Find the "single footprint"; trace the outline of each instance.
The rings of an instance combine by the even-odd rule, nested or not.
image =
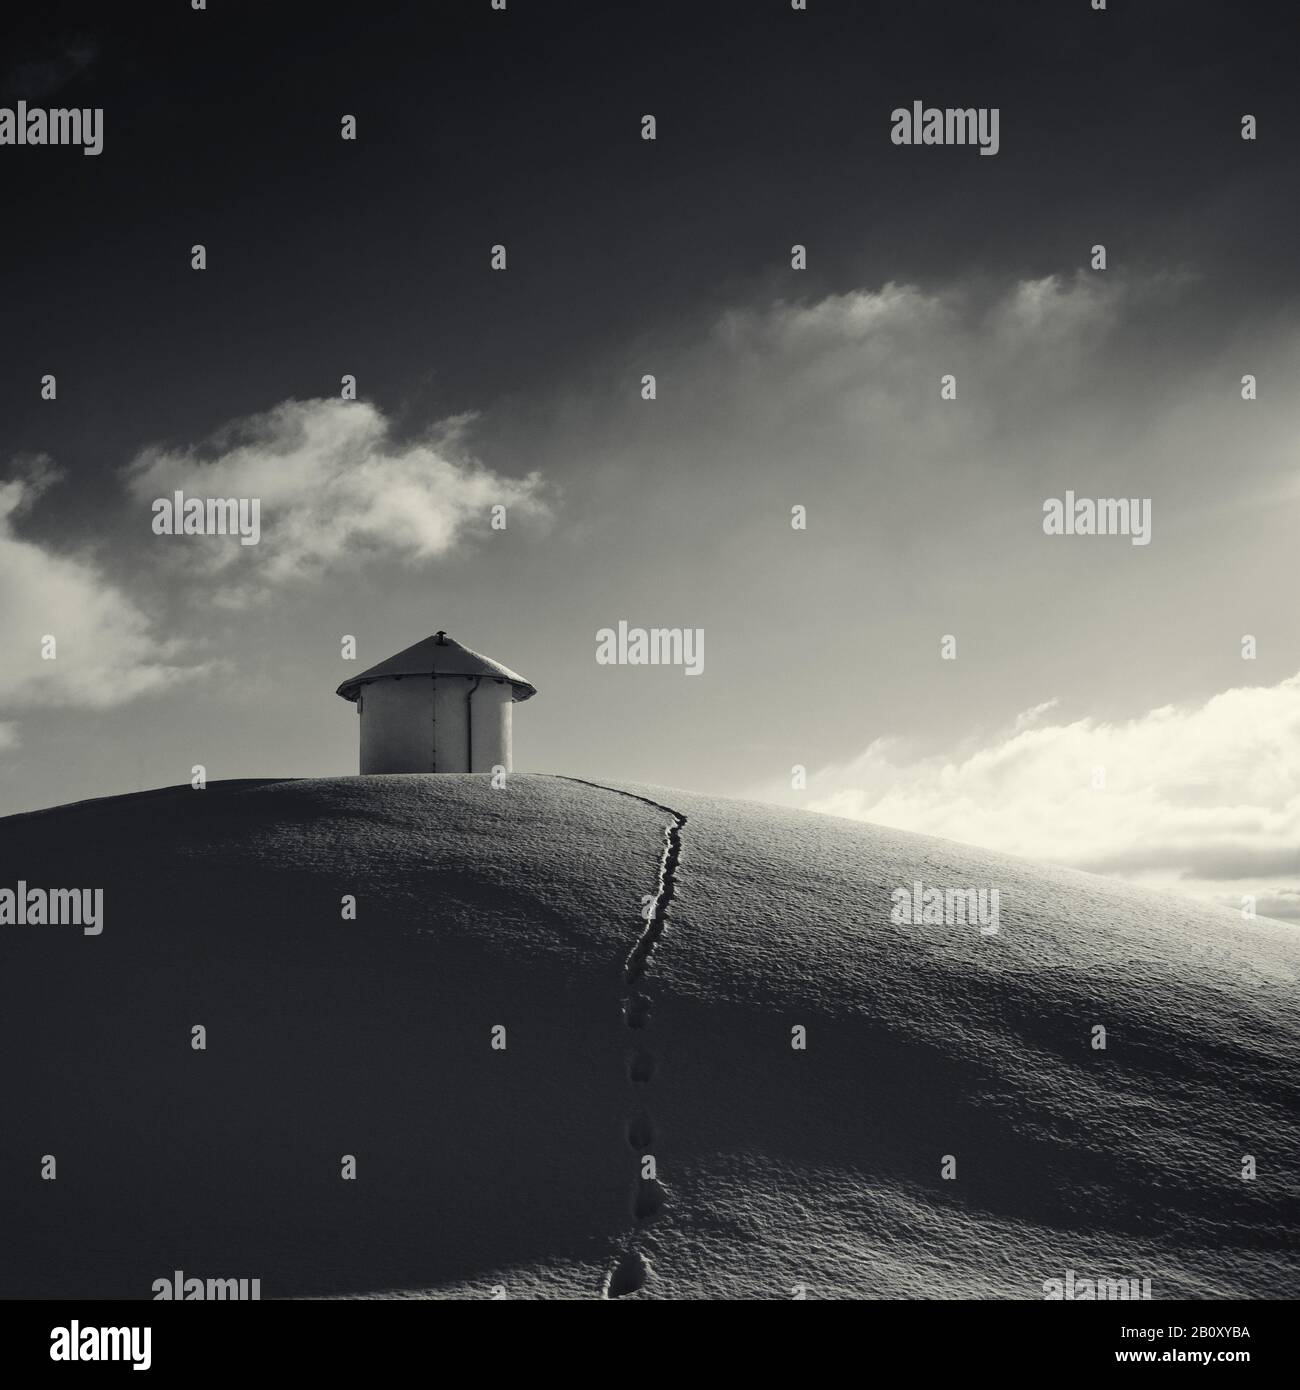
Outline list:
[[[652,1080],[656,1067],[655,1058],[648,1052],[638,1052],[631,1057],[628,1067],[629,1080],[635,1084],[646,1084]]]
[[[644,1286],[647,1276],[647,1266],[641,1254],[633,1249],[623,1254],[609,1277],[606,1289],[606,1298],[618,1298],[637,1291]]]
[[[649,1022],[651,1002],[647,996],[638,993],[631,995],[625,1004],[624,1009],[625,1020],[629,1028],[639,1030],[646,1028]]]

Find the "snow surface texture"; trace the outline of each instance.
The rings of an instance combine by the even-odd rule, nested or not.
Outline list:
[[[561,778],[432,775],[212,784],[84,803],[0,821],[0,886],[104,887],[104,934],[50,926],[0,927],[0,1036],[7,1065],[0,1163],[0,1295],[150,1297],[155,1278],[260,1277],[264,1296],[644,1298],[1040,1298],[1049,1278],[1150,1278],[1153,1298],[1286,1296],[1295,1274],[1297,1124],[1296,933],[1094,878],[869,825],[644,786],[599,786]],[[890,893],[910,883],[1000,888],[1001,928],[894,925]],[[43,1154],[57,1157],[57,1180],[39,1179]],[[357,921],[341,919],[342,895],[357,896]],[[207,1027],[207,1050],[190,1048],[192,1025]],[[505,1051],[490,1048],[493,1026],[507,1028]]]

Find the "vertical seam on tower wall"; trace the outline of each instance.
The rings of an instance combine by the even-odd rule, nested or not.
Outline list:
[[[467,747],[466,770],[469,774],[473,772],[472,715],[472,697],[479,687],[483,677],[479,676],[474,678],[474,683],[466,694],[466,729]]]

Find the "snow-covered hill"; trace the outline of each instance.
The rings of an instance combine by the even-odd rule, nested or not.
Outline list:
[[[0,1157],[0,1294],[148,1297],[160,1277],[260,1277],[264,1297],[298,1294],[598,1298],[1041,1297],[1049,1279],[1150,1278],[1153,1298],[1281,1296],[1293,1286],[1297,1144],[1296,931],[1280,922],[1242,920],[1096,878],[847,821],[639,786],[600,787],[561,778],[442,775],[213,784],[89,802],[0,821],[0,886],[104,888],[103,934],[50,925],[0,926],[0,1026],[6,1097]],[[891,921],[891,893],[918,881],[928,888],[999,889],[999,930]]]

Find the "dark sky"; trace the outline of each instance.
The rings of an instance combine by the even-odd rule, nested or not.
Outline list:
[[[153,437],[191,436],[280,397],[320,395],[351,369],[369,398],[412,422],[554,387],[592,358],[658,323],[702,316],[771,268],[799,232],[816,243],[805,291],[984,274],[1043,274],[1077,258],[1080,239],[1104,234],[1113,257],[1136,264],[1228,261],[1242,303],[1294,291],[1295,15],[1287,4],[1120,1],[1099,15],[1084,0],[879,4],[816,0],[801,14],[780,0],[627,4],[515,0],[503,15],[483,1],[366,5],[213,2],[206,13],[160,1],[126,6],[43,4],[5,22],[11,102],[70,47],[89,45],[97,56],[57,99],[106,108],[106,148],[100,158],[7,149],[0,297],[6,309],[0,403],[9,448],[50,450],[89,483],[98,459]],[[1003,150],[982,162],[945,148],[912,159],[888,142],[888,110],[918,98],[937,105],[999,105]],[[78,403],[52,424],[29,385],[34,367],[57,363]],[[488,272],[486,248],[499,238],[513,253],[508,290]],[[1257,114],[1264,135],[1243,161],[1235,121],[1244,110]],[[657,114],[661,136],[650,148],[634,138],[643,111]],[[206,276],[190,273],[187,248],[200,240],[210,249]],[[337,138],[341,113],[358,115],[358,143]]]
[[[355,713],[337,698],[340,634],[356,634],[365,666],[441,627],[533,679],[542,694],[516,713],[520,767],[778,797],[796,762],[821,775],[806,803],[1052,858],[1083,842],[1096,863],[1146,835],[1154,864],[1229,862],[1244,805],[1279,846],[1300,834],[1300,764],[1279,730],[1300,730],[1294,566],[1298,409],[1296,20],[1290,4],[1183,0],[1017,0],[885,3],[689,0],[342,5],[158,1],[5,7],[1,103],[104,107],[104,152],[0,147],[0,646],[0,812],[186,780],[197,761],[214,777],[347,772],[355,767]],[[203,556],[149,534],[150,486],[255,483],[268,501],[261,548]],[[1067,488],[1154,499],[1151,546],[1044,542],[1041,504]],[[619,622],[706,628],[706,675],[594,666],[595,629]],[[892,145],[890,112],[913,103],[1000,109],[1000,152]],[[1130,762],[1131,796],[1102,834],[1066,794],[1105,742]],[[1260,744],[1240,746],[1241,710],[1219,718],[1213,700],[1246,685],[1264,692]],[[1161,749],[1171,707],[1211,752],[1189,769]],[[983,750],[1003,770],[964,802],[934,757],[973,777]],[[518,502],[518,525],[485,537],[476,522],[495,490]],[[1029,773],[1016,735],[1029,711],[1044,740]],[[1224,814],[1189,829],[1225,767]],[[1246,775],[1259,759],[1291,771],[1265,789]],[[342,374],[358,377],[357,411],[336,413]],[[34,657],[41,634],[65,634],[57,664]],[[962,659],[939,665],[939,637],[960,634]],[[959,402],[938,405],[943,372],[959,375]],[[653,406],[637,396],[644,371],[661,381]],[[809,531],[791,535],[793,503],[809,506]],[[1259,374],[1258,402],[1238,398],[1245,372]],[[42,373],[58,374],[58,401],[39,399]],[[494,242],[509,247],[508,272],[488,268]],[[1258,661],[1242,664],[1244,633],[1259,637]],[[790,269],[794,242],[808,246],[808,270]],[[1100,241],[1110,268],[1088,269]]]

